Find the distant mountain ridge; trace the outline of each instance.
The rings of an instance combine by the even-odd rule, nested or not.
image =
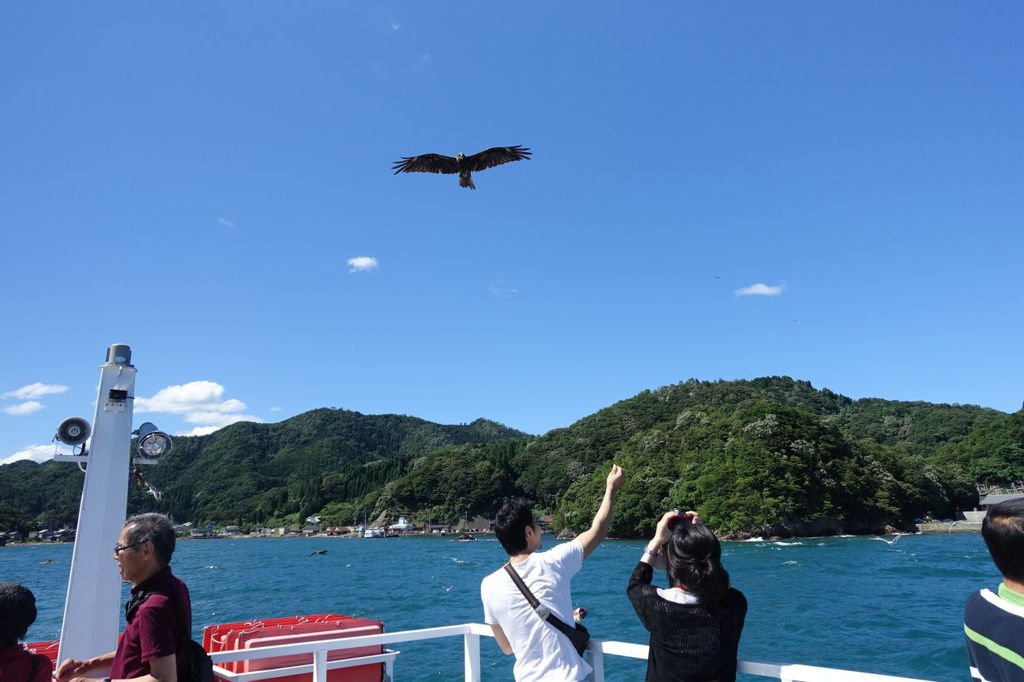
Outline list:
[[[389,513],[450,522],[471,514],[492,515],[507,496],[525,496],[555,515],[558,526],[581,531],[596,509],[608,464],[613,460],[625,465],[628,479],[617,508],[613,531],[623,537],[647,533],[665,507],[699,508],[709,524],[729,533],[794,534],[873,531],[906,524],[926,513],[942,517],[977,503],[973,481],[1024,479],[1024,411],[1010,414],[970,405],[950,405],[851,398],[785,376],[735,381],[688,381],[640,393],[538,438],[482,418],[465,425],[440,425],[413,417],[320,408],[275,424],[237,423],[204,437],[176,437],[174,451],[158,466],[145,468],[146,477],[165,494],[159,503],[133,487],[130,496],[131,511],[158,509],[185,520],[253,526],[294,522],[317,513],[329,524],[344,524]],[[0,467],[0,530],[12,523],[54,526],[74,521],[83,475],[65,464],[24,462]]]

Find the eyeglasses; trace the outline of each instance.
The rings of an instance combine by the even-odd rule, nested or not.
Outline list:
[[[115,556],[128,549],[136,547],[148,541],[147,539],[142,541],[125,545],[115,545],[114,550],[114,554]]]

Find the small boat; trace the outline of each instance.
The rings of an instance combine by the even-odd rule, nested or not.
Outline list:
[[[380,528],[367,528],[363,534],[363,538],[381,538],[385,537],[384,530]]]
[[[477,539],[474,535],[467,533],[463,533],[458,537],[457,541],[462,542],[470,541],[474,541]]]

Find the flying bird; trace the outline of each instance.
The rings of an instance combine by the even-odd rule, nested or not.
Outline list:
[[[531,158],[531,152],[529,148],[516,145],[505,147],[493,147],[469,156],[460,153],[453,157],[431,153],[408,157],[404,157],[393,165],[394,175],[403,172],[421,172],[451,174],[459,173],[459,186],[476,190],[471,173],[507,163]]]
[[[873,540],[881,541],[891,545],[897,543],[903,534],[901,533],[896,533],[894,538],[890,540],[888,539],[876,536],[871,538]]]

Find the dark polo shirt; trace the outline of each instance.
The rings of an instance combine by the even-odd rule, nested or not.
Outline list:
[[[41,654],[34,654],[25,650],[19,645],[0,647],[0,682],[49,682],[53,669],[50,659]]]
[[[131,589],[133,600],[129,602],[126,628],[118,643],[109,676],[115,679],[130,679],[150,674],[149,661],[172,654],[176,654],[178,680],[187,679],[183,654],[184,648],[191,636],[191,609],[189,593],[184,582],[172,575],[169,566]],[[137,608],[132,609],[133,603],[141,598],[148,594]]]

